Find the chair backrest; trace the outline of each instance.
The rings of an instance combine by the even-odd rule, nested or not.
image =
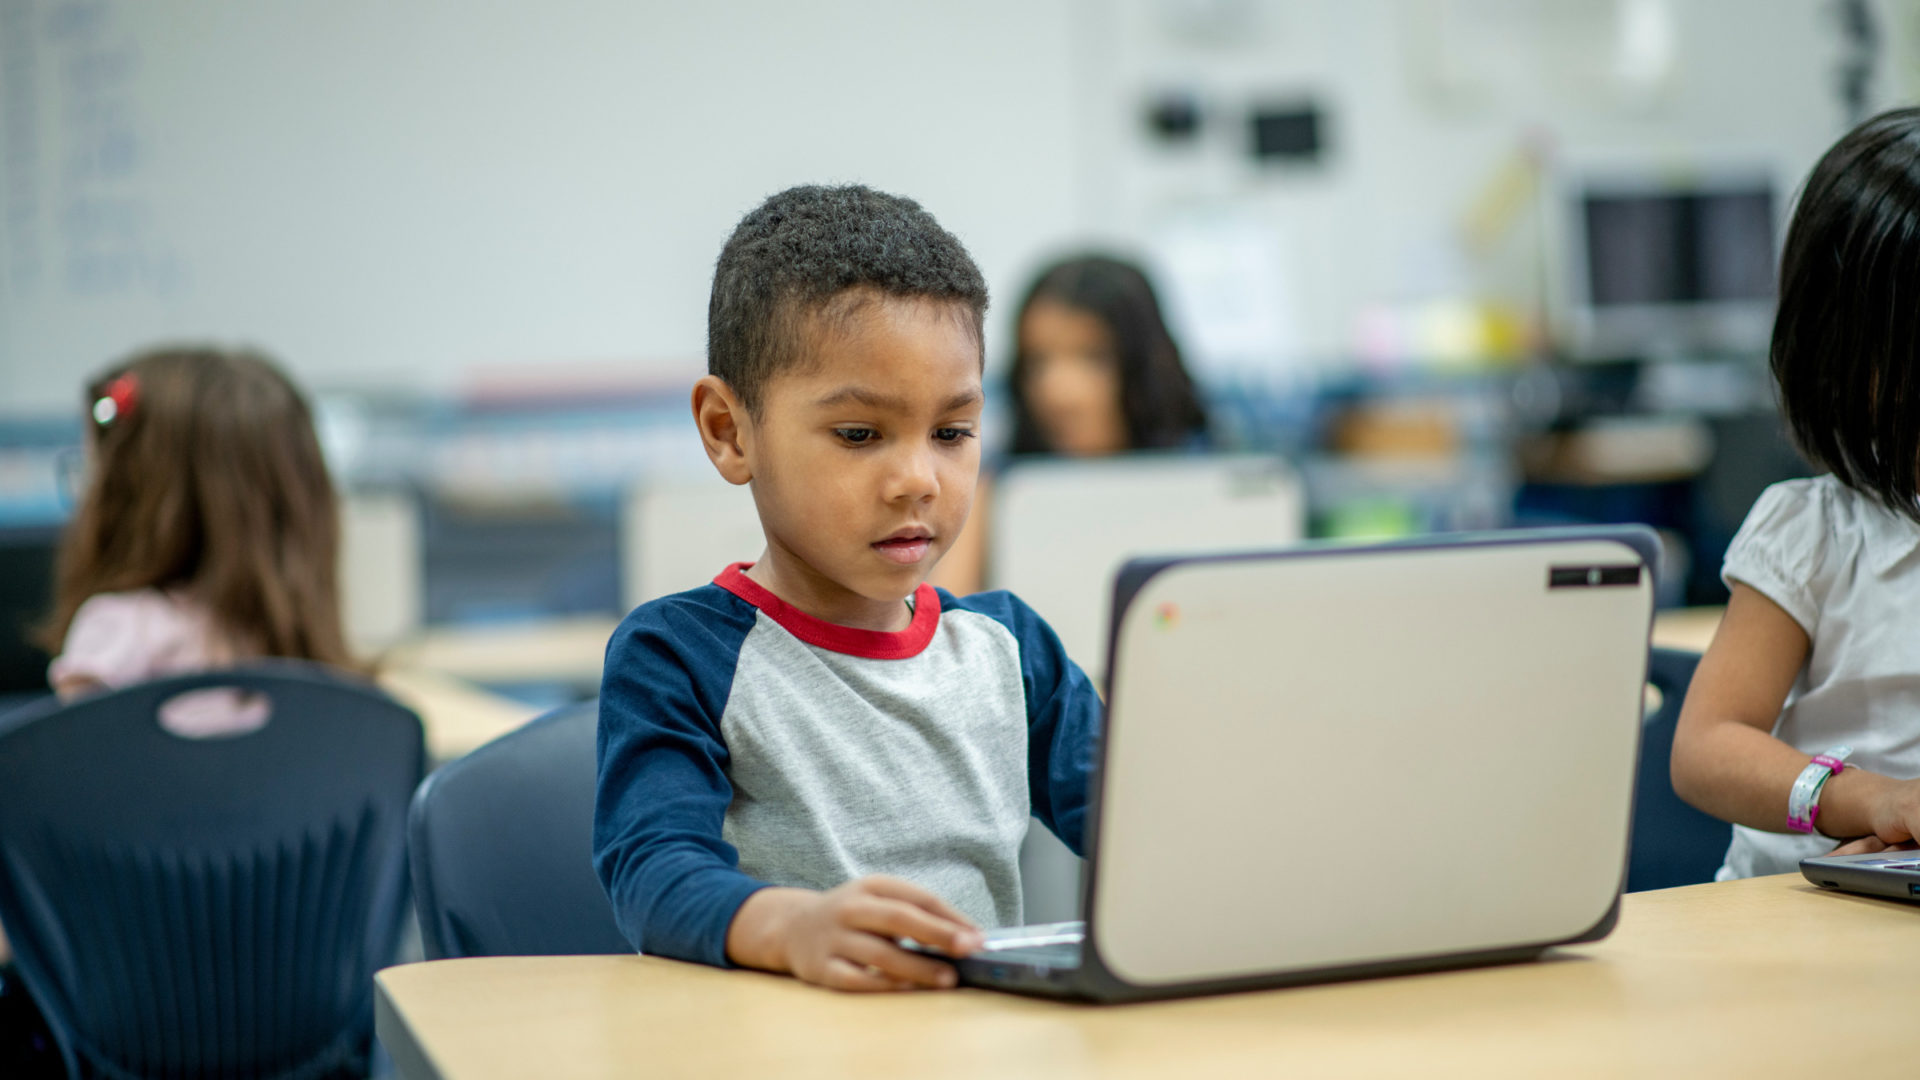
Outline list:
[[[306,664],[276,662],[229,671],[170,678],[9,719],[0,736],[0,915],[26,981],[48,1018],[74,1075],[310,1077],[362,1067],[371,1044],[372,973],[392,958],[406,909],[404,809],[426,761],[418,717],[371,688]],[[158,708],[180,692],[227,686],[266,696],[273,711],[265,727],[232,737],[186,740],[159,727]]]
[[[598,704],[590,701],[554,711],[436,771],[418,789],[409,815],[410,855],[425,954],[429,959],[505,955],[629,954],[633,951],[614,921],[611,907],[591,865],[593,809],[597,776],[595,752]]]
[[[1649,656],[1649,680],[1661,694],[1661,705],[1645,720],[1636,780],[1635,801],[1627,891],[1642,891],[1711,881],[1723,861],[1731,838],[1731,826],[1685,803],[1670,786],[1670,758],[1676,723],[1699,656],[1692,652],[1655,648]]]

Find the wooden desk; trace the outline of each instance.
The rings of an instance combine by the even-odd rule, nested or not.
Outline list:
[[[430,758],[436,762],[449,762],[516,728],[542,712],[540,708],[499,695],[441,673],[409,667],[385,666],[377,674],[380,687],[421,716]]]
[[[434,630],[388,651],[380,680],[388,691],[421,714],[428,730],[429,749],[437,761],[453,760],[523,723],[541,711],[482,689],[473,683],[559,682],[597,688],[604,650],[618,622],[600,617],[582,617],[505,627]],[[1704,651],[1724,611],[1718,607],[1665,611],[1656,617],[1652,638],[1655,645]]]
[[[388,649],[382,656],[380,682],[389,693],[421,714],[432,759],[443,762],[458,758],[545,711],[485,689],[486,684],[560,683],[597,693],[605,648],[618,622],[613,618],[588,616],[491,627],[432,629]]]
[[[557,682],[598,689],[606,646],[620,620],[601,616],[580,616],[498,626],[434,628],[391,648],[385,656],[396,667],[436,672],[475,683],[492,684]]]
[[[1703,607],[1664,611],[1656,614],[1652,634],[1652,644],[1659,647],[1679,649],[1703,653],[1711,642],[1725,611],[1723,607]]]
[[[789,979],[640,957],[505,958],[446,961],[389,968],[377,976],[379,1034],[408,1080],[525,1077],[1028,1077],[1045,1080],[1109,1077],[1549,1076],[1908,1077],[1919,1071],[1911,1023],[1920,961],[1920,907],[1821,892],[1793,875],[1628,896],[1619,929],[1605,942],[1556,952],[1543,962],[1154,1004],[1110,1007],[1063,1005],[979,991],[864,997],[815,989]]]
[[[439,673],[477,684],[559,682],[598,687],[606,646],[619,621],[610,617],[581,616],[494,627],[440,628],[429,630],[388,650],[387,661],[395,667]],[[1725,610],[1721,607],[1668,610],[1656,616],[1652,639],[1656,645],[1704,651]]]

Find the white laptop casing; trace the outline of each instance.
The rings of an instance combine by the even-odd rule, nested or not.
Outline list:
[[[1527,958],[1553,945],[1598,938],[1611,929],[1625,877],[1658,545],[1649,529],[1618,529],[1489,534],[1366,548],[1315,547],[1277,553],[1134,560],[1116,581],[1107,718],[1088,823],[1087,941],[1068,993],[1107,1001],[1156,997]]]

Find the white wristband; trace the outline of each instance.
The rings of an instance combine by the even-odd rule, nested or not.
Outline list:
[[[1815,756],[1796,779],[1790,791],[1787,818],[1787,826],[1794,831],[1811,834],[1815,832],[1821,794],[1827,781],[1845,770],[1844,760],[1852,753],[1849,746],[1837,746],[1820,755]]]

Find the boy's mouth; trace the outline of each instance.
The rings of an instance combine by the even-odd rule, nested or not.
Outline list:
[[[914,526],[901,529],[888,537],[869,545],[884,557],[901,565],[912,565],[923,559],[930,548],[932,533],[923,527]]]

